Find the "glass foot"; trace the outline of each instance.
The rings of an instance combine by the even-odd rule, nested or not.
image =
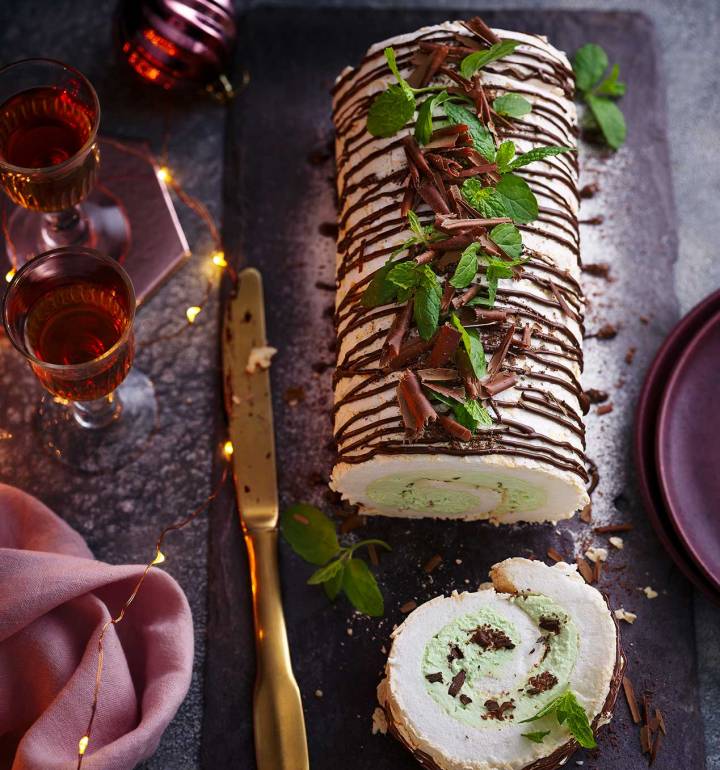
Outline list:
[[[157,407],[153,385],[147,376],[133,368],[124,381],[113,393],[108,408],[101,415],[81,403],[79,409],[71,403],[50,394],[44,394],[36,414],[35,428],[41,442],[49,453],[61,462],[82,472],[96,474],[113,471],[134,461],[144,450],[148,440],[155,430],[157,419]],[[95,424],[99,427],[84,427]]]
[[[60,228],[53,229],[49,215],[16,207],[8,218],[7,234],[9,254],[14,254],[18,267],[34,257],[52,248],[76,245],[90,247],[122,263],[127,255],[131,242],[130,224],[125,211],[117,198],[104,188],[96,187],[87,198],[76,209],[80,216],[77,222],[73,223],[65,219]]]

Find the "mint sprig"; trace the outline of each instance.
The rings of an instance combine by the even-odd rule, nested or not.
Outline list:
[[[477,51],[465,57],[460,64],[460,70],[462,75],[466,78],[470,79],[477,71],[491,62],[509,55],[515,51],[520,42],[511,40],[504,40],[493,45],[488,49]]]
[[[568,729],[581,746],[585,748],[595,748],[597,744],[589,721],[586,713],[571,690],[567,690],[547,704],[532,717],[521,722],[526,723],[535,721],[554,713],[560,725],[567,724]]]
[[[589,43],[578,49],[573,59],[573,68],[578,92],[589,109],[587,127],[599,131],[608,145],[616,151],[624,142],[626,137],[626,124],[623,114],[613,100],[623,96],[626,90],[625,84],[619,81],[619,65],[614,65],[606,76],[608,62],[607,54],[600,45]]]
[[[301,503],[289,507],[281,516],[281,524],[283,535],[294,551],[309,563],[320,566],[306,582],[311,585],[322,584],[328,597],[333,601],[342,590],[356,609],[369,616],[382,616],[384,612],[384,601],[376,580],[366,563],[354,555],[360,548],[375,545],[390,550],[390,546],[382,540],[366,539],[345,547],[340,545],[333,522],[321,511],[312,505]]]

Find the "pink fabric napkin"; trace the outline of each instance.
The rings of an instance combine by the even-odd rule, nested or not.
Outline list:
[[[0,770],[76,770],[78,740],[85,734],[96,675],[98,633],[105,621],[119,611],[142,572],[143,566],[113,566],[95,561],[80,535],[34,498],[14,488],[0,484]],[[104,668],[98,710],[83,766],[84,770],[129,770],[154,752],[162,734],[184,698],[189,687],[193,656],[192,619],[186,597],[175,581],[160,569],[153,568],[123,621],[106,632]]]

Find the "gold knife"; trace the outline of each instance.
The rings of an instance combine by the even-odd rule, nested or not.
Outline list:
[[[247,268],[240,273],[237,293],[228,303],[224,321],[222,348],[226,407],[233,450],[232,459],[238,505],[249,561],[256,645],[256,674],[253,711],[256,762],[258,770],[309,770],[309,764],[303,710],[299,689],[293,674],[283,613],[277,558],[278,522],[278,499],[270,380],[269,369],[258,368],[253,374],[246,371],[253,349],[267,347],[262,279],[258,270]]]

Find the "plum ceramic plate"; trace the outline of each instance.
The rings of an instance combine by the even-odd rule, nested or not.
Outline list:
[[[699,567],[720,592],[720,517],[717,507],[720,496],[720,475],[717,470],[720,457],[720,390],[717,385],[720,368],[720,307],[690,339],[674,369],[661,402],[656,439],[656,456],[659,481],[665,504],[676,531]]]
[[[709,296],[689,312],[670,333],[656,355],[648,371],[638,404],[634,441],[635,461],[641,495],[649,518],[662,545],[685,576],[703,593],[716,602],[720,601],[720,594],[715,586],[696,565],[676,531],[666,508],[658,477],[655,454],[658,417],[670,371],[692,338],[720,309],[720,290]]]

